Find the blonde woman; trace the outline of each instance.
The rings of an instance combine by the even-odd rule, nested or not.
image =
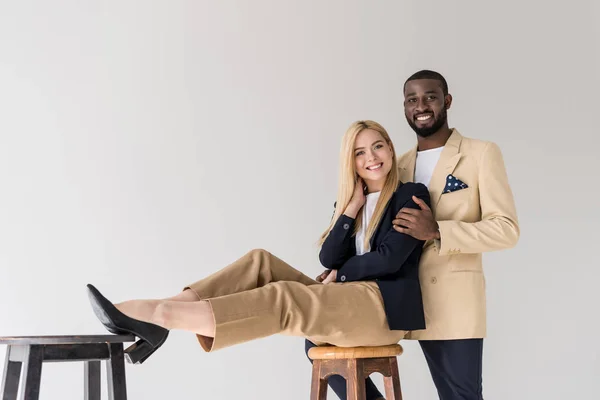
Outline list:
[[[202,348],[208,352],[275,334],[293,335],[307,338],[314,343],[327,343],[339,346],[362,346],[395,344],[405,336],[406,331],[425,328],[424,315],[418,273],[418,264],[424,242],[392,229],[392,219],[401,208],[419,208],[417,197],[429,204],[429,193],[425,185],[399,182],[394,146],[382,125],[372,121],[359,121],[352,124],[343,137],[340,156],[340,180],[333,218],[320,239],[320,261],[329,272],[322,282],[308,277],[265,250],[253,250],[219,271],[185,287],[183,291],[171,298],[156,300],[130,300],[114,305],[93,286],[88,284],[89,296],[94,312],[110,333],[133,333],[140,339],[125,352],[130,363],[142,363],[165,342],[170,330],[177,329],[195,333]]]

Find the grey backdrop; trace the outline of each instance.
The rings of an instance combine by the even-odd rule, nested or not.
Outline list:
[[[427,67],[446,74],[454,100],[449,122],[466,136],[497,141],[503,152],[519,213],[522,235],[517,248],[484,256],[489,301],[489,337],[485,344],[484,381],[486,399],[534,399],[595,398],[600,388],[598,338],[598,144],[600,8],[597,1],[550,2],[546,1],[303,1],[63,1],[0,1],[0,335],[89,334],[104,332],[88,306],[84,284],[93,282],[115,301],[136,297],[167,296],[256,247],[266,248],[312,276],[320,272],[315,241],[330,219],[336,189],[338,148],[343,131],[354,119],[376,119],[390,131],[399,151],[410,149],[415,140],[402,112],[402,82],[414,71]],[[166,345],[142,366],[127,366],[130,399],[218,398],[307,399],[311,370],[300,338],[272,337],[205,355],[190,333],[174,332]],[[404,341],[406,352],[399,360],[405,399],[436,399],[436,394],[417,343]],[[64,364],[44,366],[41,399],[81,399],[81,366]]]

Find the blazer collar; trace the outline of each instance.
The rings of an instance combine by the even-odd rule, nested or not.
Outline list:
[[[446,143],[434,170],[429,185],[429,190],[431,197],[432,209],[434,211],[440,199],[446,180],[447,175],[453,172],[461,157],[460,148],[462,140],[462,136],[457,129],[452,128],[452,132]],[[400,178],[402,182],[410,182],[414,181],[414,176],[417,152],[417,144],[403,158],[399,165]]]

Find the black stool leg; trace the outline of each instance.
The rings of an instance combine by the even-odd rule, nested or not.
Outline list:
[[[31,345],[27,348],[23,363],[23,386],[20,398],[22,400],[39,400],[43,355],[43,345]]]
[[[126,390],[125,367],[123,345],[122,343],[113,343],[108,345],[109,349],[110,358],[107,362],[107,375],[109,399],[112,400],[126,400],[127,398]]]
[[[11,352],[12,346],[8,345],[6,352],[6,358],[3,375],[1,383],[0,393],[2,397],[2,400],[17,400],[18,391],[21,369],[21,362],[17,361],[11,361]]]
[[[86,361],[84,369],[84,400],[101,400],[101,370],[100,372],[101,365],[101,361]]]

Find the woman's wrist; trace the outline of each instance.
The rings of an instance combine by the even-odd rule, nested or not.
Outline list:
[[[351,218],[356,219],[358,212],[360,209],[360,207],[354,204],[350,203],[345,210],[343,214]]]

